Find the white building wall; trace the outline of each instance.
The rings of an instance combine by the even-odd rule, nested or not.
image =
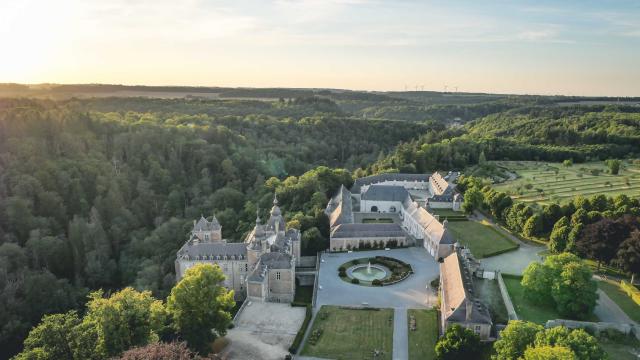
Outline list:
[[[396,201],[388,201],[366,200],[361,200],[360,211],[370,213],[370,212],[389,213],[399,213],[402,208],[402,202]],[[372,207],[377,207],[377,211],[372,211]]]
[[[225,279],[223,285],[229,289],[234,290],[236,299],[244,299],[246,295],[246,281],[250,268],[249,268],[247,259],[241,260],[190,260],[178,259],[176,266],[176,280],[179,281],[187,270],[197,264],[203,263],[215,265],[219,265],[226,278]]]
[[[411,189],[420,190],[425,190],[429,189],[429,182],[425,181],[408,181],[392,180],[387,181],[383,181],[361,186],[360,189],[360,193],[364,193],[371,185],[382,185],[401,186],[408,190],[413,190]]]

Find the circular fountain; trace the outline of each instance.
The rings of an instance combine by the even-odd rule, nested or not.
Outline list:
[[[338,275],[343,281],[363,286],[384,286],[391,285],[403,280],[413,273],[412,266],[397,259],[384,256],[376,256],[374,257],[353,259],[342,264],[338,269]]]
[[[350,273],[351,277],[356,278],[361,281],[371,282],[374,280],[381,280],[387,277],[388,273],[384,267],[377,265],[373,265],[372,266],[370,262],[366,265],[361,265],[355,266],[350,269]]]

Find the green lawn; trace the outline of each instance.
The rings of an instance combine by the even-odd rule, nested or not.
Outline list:
[[[558,319],[566,319],[566,316],[563,316],[558,313],[553,305],[542,304],[532,301],[524,296],[524,289],[520,283],[523,278],[519,276],[507,275],[503,274],[503,278],[513,304],[517,315],[520,320],[525,320],[544,325],[547,320]],[[592,321],[596,322],[600,320],[592,313],[591,317],[583,321]]]
[[[379,350],[383,354],[375,359],[392,359],[393,337],[393,309],[352,309],[326,305],[321,307],[314,321],[311,331],[301,355],[332,359],[372,359],[374,350]],[[310,344],[310,340],[315,331],[321,329],[321,334],[315,345]]]
[[[451,231],[457,241],[468,247],[476,258],[482,258],[492,256],[499,253],[517,249],[518,246],[491,225],[485,222],[467,221],[448,222],[448,227]]]
[[[487,305],[493,321],[496,324],[507,324],[509,320],[507,311],[503,301],[497,280],[481,279],[474,277],[473,279],[476,295],[481,301]]]
[[[465,216],[464,212],[460,211],[455,211],[451,209],[430,209],[430,213],[431,212],[436,215],[445,216]]]
[[[637,339],[632,336],[626,338],[619,341],[614,341],[606,339],[599,339],[600,344],[605,351],[609,357],[609,359],[620,360],[637,360],[640,355],[640,343]]]
[[[407,316],[408,322],[408,326],[410,326],[410,319],[413,315],[416,319],[416,330],[412,331],[409,327],[409,337],[408,341],[409,345],[409,359],[422,360],[430,360],[435,359],[435,344],[438,338],[438,332],[437,311],[433,310],[415,309],[410,309]]]
[[[606,293],[608,297],[612,300],[633,320],[640,323],[640,305],[636,304],[619,286],[617,283],[613,283],[604,281],[598,281],[598,287]]]
[[[519,319],[533,322],[544,325],[547,320],[564,318],[559,315],[553,306],[539,304],[529,301],[524,295],[524,290],[520,283],[522,277],[508,276],[503,275],[503,279],[507,288],[510,297],[514,306]]]

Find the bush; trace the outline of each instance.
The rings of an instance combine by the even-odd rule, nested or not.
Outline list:
[[[352,278],[351,281],[352,284],[358,284],[361,282],[356,278]]]
[[[339,272],[344,272],[346,271],[346,267],[344,266],[340,266],[338,269]]]
[[[438,289],[440,284],[439,285],[440,279],[438,278],[436,278],[430,282],[430,285],[432,289]]]
[[[378,279],[374,279],[372,282],[372,285],[375,286],[382,286],[382,281]]]

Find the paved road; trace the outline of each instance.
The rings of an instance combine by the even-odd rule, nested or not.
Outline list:
[[[476,212],[473,216],[480,221],[485,220],[494,226],[494,228],[521,246],[518,249],[510,252],[479,260],[486,270],[499,270],[506,274],[511,274],[520,275],[531,261],[540,261],[541,259],[538,253],[545,250],[545,246],[535,245],[524,242],[512,234],[498,226],[489,219],[480,213]]]
[[[596,307],[594,310],[595,315],[603,322],[612,322],[616,323],[637,324],[630,318],[627,315],[624,311],[620,309],[618,305],[606,295],[607,294],[598,288],[597,294],[598,292],[599,298]]]
[[[407,312],[407,308],[394,308],[394,322],[393,345],[393,360],[404,360],[408,359],[408,333]]]

